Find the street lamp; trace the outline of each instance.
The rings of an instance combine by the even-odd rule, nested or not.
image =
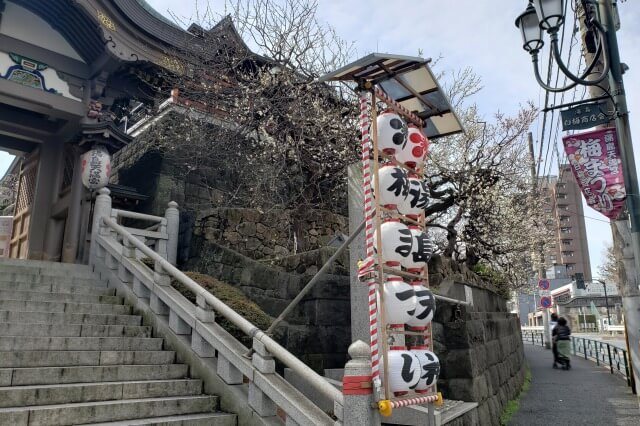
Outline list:
[[[597,85],[607,78],[609,73],[609,62],[606,39],[607,32],[592,13],[586,24],[591,30],[595,29],[598,36],[597,50],[591,63],[582,75],[576,76],[569,70],[562,60],[559,45],[558,32],[564,21],[564,0],[533,0],[516,20],[516,26],[520,29],[523,40],[523,47],[531,56],[534,69],[534,74],[539,85],[549,92],[560,92],[572,89],[578,85]],[[538,54],[544,44],[542,30],[546,30],[549,35],[554,60],[565,75],[573,82],[563,87],[551,87],[542,80],[538,65]],[[601,57],[603,61],[603,70],[594,78],[588,78]],[[586,0],[585,3],[591,3],[591,0]]]
[[[584,22],[588,30],[595,36],[597,48],[593,59],[582,75],[577,76],[570,71],[560,57],[560,50],[558,44],[558,32],[564,21],[565,0],[531,0],[528,5],[534,7],[538,21],[538,26],[549,34],[553,58],[559,69],[573,82],[564,87],[551,87],[542,81],[538,68],[538,55],[544,43],[540,34],[535,31],[535,26],[529,8],[517,18],[516,25],[521,31],[524,43],[523,47],[531,56],[537,83],[546,90],[554,93],[566,91],[578,85],[595,86],[608,78],[609,87],[606,93],[614,106],[615,125],[619,143],[621,165],[627,194],[626,203],[629,219],[636,277],[631,277],[620,284],[628,339],[632,343],[628,346],[633,372],[632,378],[640,380],[640,311],[640,290],[638,286],[640,270],[640,195],[640,190],[635,164],[629,117],[622,74],[626,68],[620,61],[614,16],[614,8],[615,0],[580,0],[586,17]],[[593,77],[592,72],[601,59],[603,64],[603,70]]]
[[[611,321],[609,308],[607,291],[607,287],[605,282],[601,280],[597,279],[592,280],[598,282],[603,285],[605,298],[606,312],[607,310],[608,325],[611,326]]]

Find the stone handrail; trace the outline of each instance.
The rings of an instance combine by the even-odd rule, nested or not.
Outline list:
[[[218,374],[228,384],[241,384],[244,376],[249,378],[249,404],[261,417],[270,417],[276,414],[277,405],[287,414],[287,424],[334,424],[334,420],[299,392],[275,372],[275,358],[305,379],[308,385],[325,398],[334,401],[334,413],[339,418],[337,424],[342,424],[344,398],[341,392],[270,337],[168,262],[165,258],[138,240],[136,236],[104,213],[97,221],[100,229],[93,243],[96,247],[92,263],[116,271],[121,282],[131,283],[134,292],[138,297],[149,298],[151,310],[158,315],[169,315],[169,326],[175,334],[191,335],[191,349],[201,357],[218,357]],[[253,355],[251,360],[244,357],[245,347],[214,322],[215,314],[221,315],[253,339]],[[196,306],[170,286],[171,278],[175,279],[196,295]],[[137,258],[137,250],[156,262],[153,274]]]

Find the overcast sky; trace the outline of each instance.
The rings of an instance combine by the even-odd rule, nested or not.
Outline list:
[[[522,103],[531,100],[537,105],[544,105],[544,94],[535,81],[529,55],[522,50],[520,36],[514,24],[516,18],[527,6],[527,0],[457,0],[453,1],[431,0],[319,0],[319,19],[333,26],[342,38],[354,41],[360,57],[373,51],[416,56],[420,50],[425,57],[443,57],[439,65],[442,69],[456,70],[470,66],[481,77],[484,88],[473,100],[487,120],[491,122],[494,112],[514,113]],[[621,58],[631,69],[625,74],[625,80],[636,150],[636,159],[640,153],[640,120],[636,114],[640,114],[640,7],[637,0],[630,0],[619,5],[622,27],[618,34]],[[584,204],[592,269],[595,276],[604,243],[612,239],[607,219]],[[147,0],[157,11],[171,18],[171,12],[185,22],[195,21],[196,0]],[[219,13],[224,12],[224,0],[208,0],[209,4]],[[541,118],[532,129],[537,144],[540,138]],[[0,158],[0,168],[5,169],[8,164],[6,156]],[[574,63],[579,52],[574,48]],[[207,0],[198,0],[202,7]]]

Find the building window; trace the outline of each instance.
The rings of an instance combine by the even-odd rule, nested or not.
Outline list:
[[[557,256],[555,255],[550,255],[550,261],[554,263],[557,261]]]
[[[570,234],[571,232],[571,227],[562,227],[560,228],[561,232],[561,233],[566,234]]]
[[[562,242],[563,245],[571,245],[572,241],[573,240],[567,239],[563,239]]]
[[[574,269],[574,268],[573,264],[566,264],[566,267],[567,271],[573,271]]]
[[[567,198],[567,194],[565,193],[557,193],[557,199],[565,199]]]
[[[567,222],[570,220],[570,216],[562,215],[560,216],[559,217],[560,221]]]
[[[550,214],[552,211],[553,210],[549,207],[548,207],[544,209],[544,212],[548,214]]]
[[[559,182],[557,183],[557,187],[558,189],[562,189],[566,188],[566,183]]]
[[[574,252],[572,251],[563,251],[562,254],[562,256],[567,257],[572,257],[574,256]]]

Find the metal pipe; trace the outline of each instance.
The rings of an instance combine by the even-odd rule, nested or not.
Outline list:
[[[339,248],[325,263],[299,293],[273,322],[265,332],[266,334],[270,335],[284,318],[293,310],[306,295],[317,283],[322,275],[326,272],[333,263],[344,251],[351,243],[365,228],[365,221],[363,221],[357,228]]]
[[[271,354],[302,377],[307,379],[308,383],[324,396],[343,405],[343,395],[340,391],[270,337],[198,284],[158,254],[141,242],[124,228],[108,217],[102,217],[103,223],[122,236],[127,238],[129,242],[144,254],[161,265],[162,269],[169,275],[180,282],[197,296],[201,296],[216,312],[227,319],[246,334],[260,341]]]

